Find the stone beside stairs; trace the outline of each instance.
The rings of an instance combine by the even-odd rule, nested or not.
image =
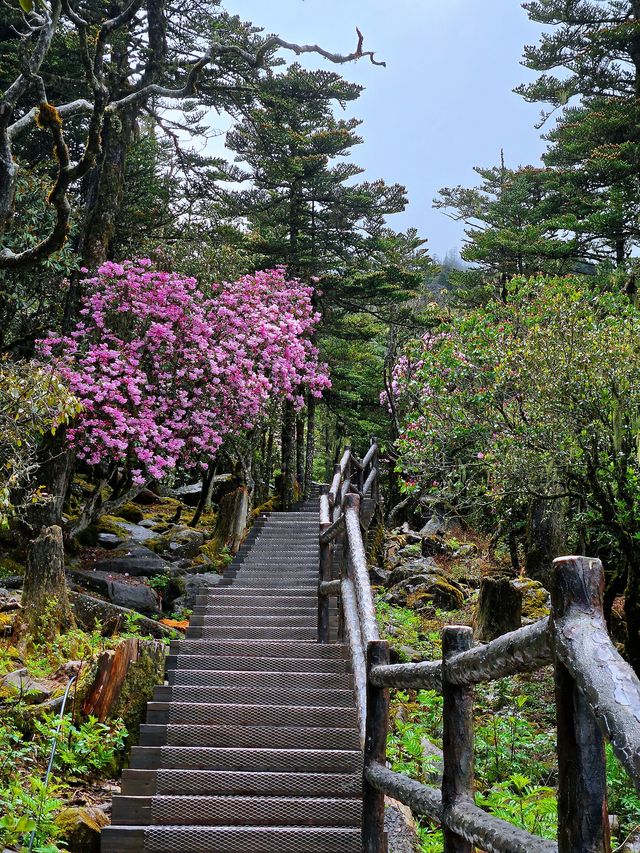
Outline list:
[[[361,795],[362,757],[346,646],[317,644],[318,494],[296,512],[271,514],[259,520],[221,584],[199,597],[185,639],[172,643],[167,664],[167,685],[157,687],[141,732],[140,745],[132,750],[131,768],[124,772],[121,795],[113,798],[113,825],[102,832],[102,853],[349,853],[361,850]]]

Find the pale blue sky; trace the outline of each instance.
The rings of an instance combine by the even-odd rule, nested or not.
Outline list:
[[[387,61],[387,69],[374,67],[365,61],[337,67],[346,78],[367,88],[349,112],[365,121],[360,131],[365,143],[354,149],[354,161],[366,169],[365,177],[406,184],[411,202],[406,212],[389,220],[395,228],[415,227],[428,238],[431,251],[440,256],[462,244],[462,227],[431,207],[433,198],[442,185],[475,184],[474,165],[496,165],[503,146],[508,166],[537,163],[544,146],[535,127],[541,106],[527,104],[511,89],[533,75],[520,65],[523,44],[537,42],[540,29],[529,21],[518,0],[284,0],[224,0],[226,10],[293,41],[318,43],[331,50],[348,54],[355,46],[355,25],[365,34],[365,48],[375,49],[378,58]],[[314,57],[304,63],[310,67],[334,67]]]

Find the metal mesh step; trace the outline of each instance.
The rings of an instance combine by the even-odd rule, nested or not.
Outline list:
[[[317,628],[283,626],[253,627],[196,626],[187,630],[185,636],[189,638],[269,639],[285,639],[314,640],[317,636]]]
[[[133,746],[131,757],[131,768],[211,770],[234,770],[244,772],[260,772],[267,771],[293,773],[311,772],[361,775],[363,758],[359,749],[353,750],[242,748],[238,747],[220,748],[161,746]]]
[[[317,621],[317,614],[302,615],[292,614],[270,615],[261,614],[257,615],[245,615],[228,613],[222,614],[212,612],[201,615],[192,615],[190,622],[191,627],[202,626],[249,627],[266,627],[270,626],[283,627],[289,626],[310,627]]]
[[[142,724],[140,740],[141,745],[199,746],[224,747],[257,747],[279,749],[358,749],[360,744],[358,731],[354,728],[242,726],[208,725],[182,725],[176,724],[164,725]]]
[[[152,723],[160,723],[204,725],[209,724],[239,726],[342,727],[356,727],[357,723],[355,708],[316,706],[274,705],[263,704],[231,703],[222,704],[218,703],[148,702],[147,722]]]
[[[318,643],[281,640],[265,640],[257,641],[235,640],[213,640],[183,639],[170,642],[170,660],[175,653],[181,656],[190,654],[218,656],[230,656],[276,658],[274,657],[294,658],[330,658],[334,659],[347,657],[347,650],[341,645],[335,644],[331,645]]]
[[[360,796],[362,788],[361,779],[353,773],[341,774],[266,772],[211,771],[189,770],[160,770],[156,771],[124,770],[122,792],[125,796],[182,795],[277,796],[347,798]]]
[[[317,619],[317,607],[311,606],[304,607],[296,606],[274,606],[254,604],[244,605],[225,605],[217,603],[213,605],[205,606],[196,605],[193,615],[213,615],[221,617],[228,616],[261,616],[274,617],[279,616],[288,617],[305,616]]]
[[[362,806],[360,802],[350,799],[288,797],[198,796],[170,796],[134,797],[120,795],[114,797],[112,820],[115,825],[138,825],[147,821],[152,824],[195,825],[311,826],[356,827],[360,825]]]
[[[279,687],[247,685],[239,686],[234,685],[230,687],[218,686],[191,686],[177,685],[156,687],[153,696],[155,702],[219,703],[227,702],[237,704],[244,702],[251,704],[263,703],[278,705],[306,705],[348,708],[352,707],[354,699],[351,689],[311,689],[307,688],[295,689],[288,685]]]
[[[206,670],[196,669],[169,670],[166,677],[170,686],[221,686],[265,690],[271,689],[332,688],[351,689],[351,677],[346,671],[339,673],[334,672],[304,671],[270,671],[248,670],[243,671],[210,669]]]
[[[282,598],[288,600],[310,600],[317,599],[317,585],[314,587],[309,587],[307,591],[297,587],[288,588],[274,590],[273,586],[263,586],[257,585],[253,587],[246,588],[240,593],[232,586],[223,587],[217,586],[207,593],[197,597],[210,601],[225,600],[228,598],[247,598],[256,597],[260,598],[271,597]]]
[[[348,828],[244,827],[202,827],[158,826],[149,828],[139,827],[124,828],[118,827],[108,827],[103,830],[103,853],[176,853],[181,850],[190,853],[363,853],[359,829]]]
[[[248,656],[214,656],[191,654],[180,655],[176,656],[169,656],[167,660],[167,674],[169,678],[170,671],[181,669],[186,674],[190,669],[197,670],[232,670],[244,672],[267,672],[276,673],[293,672],[344,673],[348,672],[346,662],[340,659],[310,658],[294,658],[280,657],[272,658]],[[172,683],[171,678],[167,679]]]

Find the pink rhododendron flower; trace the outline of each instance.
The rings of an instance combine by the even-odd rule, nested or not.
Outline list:
[[[154,269],[153,261],[145,259],[103,264],[95,277],[86,280],[81,318],[70,335],[62,338],[51,335],[39,344],[41,353],[53,359],[84,408],[67,434],[78,457],[89,464],[116,463],[125,466],[134,482],[141,484],[152,478],[159,478],[178,465],[192,466],[212,458],[227,435],[253,428],[265,414],[270,401],[288,399],[301,407],[306,389],[318,398],[330,384],[325,365],[320,364],[311,337],[320,319],[312,304],[312,289],[288,277],[284,268],[258,272],[231,283],[213,285],[211,298],[205,298],[194,279]]]

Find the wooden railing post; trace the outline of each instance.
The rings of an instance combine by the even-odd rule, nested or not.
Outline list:
[[[364,767],[374,763],[386,765],[386,746],[389,721],[389,690],[373,685],[370,676],[372,668],[389,663],[389,647],[387,641],[375,640],[368,643],[367,650],[367,689],[366,722],[364,754]],[[387,841],[384,827],[385,795],[371,786],[365,777],[363,783],[363,853],[387,853]]]
[[[473,722],[473,687],[452,685],[447,676],[447,660],[459,653],[471,648],[473,640],[472,628],[461,626],[444,627],[442,636],[443,658],[442,676],[443,708],[443,759],[444,765],[442,787],[443,816],[445,821],[450,810],[465,801],[472,803],[474,794],[474,745]],[[443,829],[444,843],[444,853],[472,853],[473,845],[444,825]]]
[[[558,853],[609,853],[611,847],[607,803],[606,762],[604,739],[593,713],[569,670],[556,656],[555,664],[558,770]],[[554,626],[573,612],[603,612],[604,571],[600,560],[571,556],[554,560],[555,575],[552,596],[552,636]]]
[[[330,643],[330,601],[327,595],[319,593],[318,598],[318,643]],[[319,583],[332,580],[333,542],[324,543],[320,541]],[[321,507],[319,531],[320,536],[331,525],[329,514],[328,498],[329,486],[324,484],[321,488]]]
[[[376,445],[376,449],[372,461],[372,467],[376,468],[378,472],[373,484],[372,495],[377,504],[380,502],[380,478],[379,455],[379,451],[377,439],[374,435],[371,438],[372,445]]]
[[[334,496],[335,501],[334,503],[331,521],[336,521],[340,516],[342,511],[341,504],[341,497],[342,481],[338,478],[341,472],[341,468],[339,464],[335,464],[334,467],[334,477],[332,485],[337,483],[336,492]]]

